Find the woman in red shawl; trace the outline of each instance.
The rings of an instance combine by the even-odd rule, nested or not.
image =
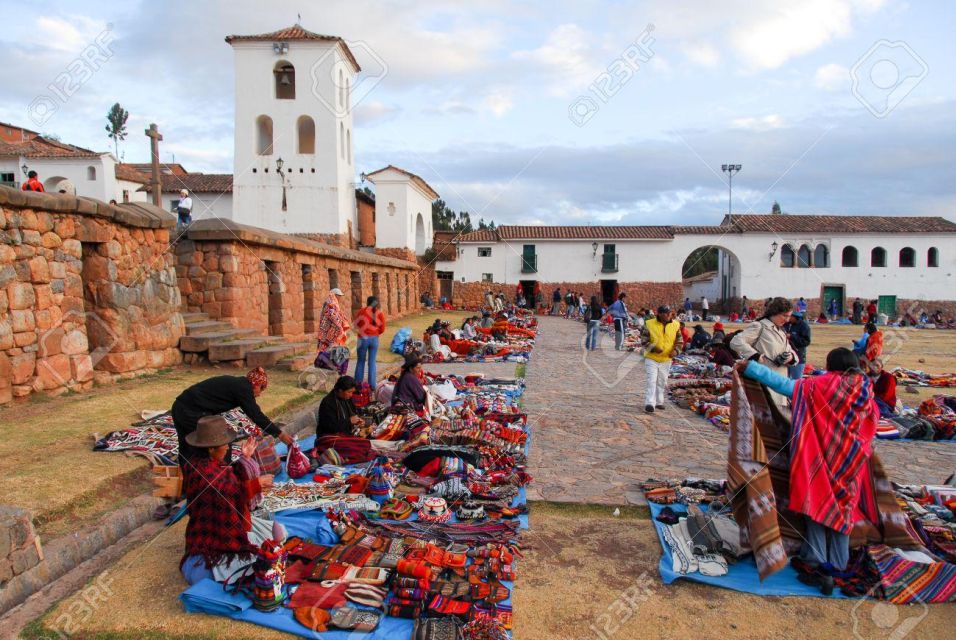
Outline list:
[[[342,366],[333,363],[328,353],[331,348],[344,345],[347,339],[347,333],[350,328],[350,323],[340,308],[338,298],[345,294],[338,288],[333,288],[329,293],[328,297],[323,306],[320,316],[317,334],[317,349],[316,366],[322,365],[333,370],[338,370],[340,374],[344,375],[347,368],[347,357]]]
[[[788,508],[805,516],[806,536],[800,557],[809,565],[821,570],[805,577],[827,595],[833,592],[832,571],[845,569],[848,561],[850,534],[860,511],[862,493],[870,486],[865,480],[867,464],[872,454],[872,443],[880,416],[870,379],[860,368],[859,358],[850,349],[838,348],[828,353],[825,374],[795,380],[789,380],[754,362],[748,362],[744,374],[791,398],[793,432],[790,443],[790,491]]]

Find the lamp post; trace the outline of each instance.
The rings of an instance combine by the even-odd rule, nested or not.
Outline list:
[[[741,170],[742,165],[738,164],[723,164],[721,167],[723,172],[727,173],[729,177],[728,184],[729,191],[728,202],[728,224],[732,224],[732,181],[733,175]]]

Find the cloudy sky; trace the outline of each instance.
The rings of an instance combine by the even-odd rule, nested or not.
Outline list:
[[[950,1],[850,0],[746,0],[650,2],[498,2],[430,2],[193,0],[168,2],[40,1],[7,7],[0,43],[0,120],[58,135],[62,140],[106,152],[105,113],[116,100],[130,111],[130,138],[120,148],[128,162],[149,160],[144,126],[156,121],[164,134],[163,161],[177,160],[192,171],[232,172],[234,63],[225,35],[259,33],[290,26],[300,12],[304,28],[345,38],[370,73],[356,106],[354,142],[358,171],[370,171],[390,162],[420,174],[453,206],[501,223],[716,223],[727,209],[727,185],[719,165],[730,161],[744,166],[734,181],[734,211],[768,212],[776,199],[785,212],[942,215],[956,220],[956,84],[954,80],[956,5]],[[112,52],[91,74],[78,59],[97,40]]]

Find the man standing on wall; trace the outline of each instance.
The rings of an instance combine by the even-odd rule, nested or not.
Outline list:
[[[673,357],[681,352],[683,346],[680,330],[680,324],[673,318],[673,314],[669,306],[663,305],[658,307],[656,316],[645,323],[645,341],[644,349],[646,381],[645,412],[652,413],[656,410],[663,410],[667,387],[667,382]]]
[[[628,323],[629,317],[625,302],[626,294],[622,292],[619,295],[617,300],[609,306],[607,313],[611,317],[614,324],[615,340],[615,350],[619,351],[623,349],[624,338]]]
[[[28,178],[26,182],[24,182],[21,188],[24,191],[44,192],[45,190],[42,183],[38,180],[38,173],[32,170],[28,172]]]

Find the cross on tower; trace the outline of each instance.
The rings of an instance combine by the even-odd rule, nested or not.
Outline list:
[[[145,135],[151,139],[151,187],[153,204],[158,207],[162,207],[161,178],[159,163],[159,141],[163,140],[163,136],[160,133],[156,124],[152,122],[145,131]]]

